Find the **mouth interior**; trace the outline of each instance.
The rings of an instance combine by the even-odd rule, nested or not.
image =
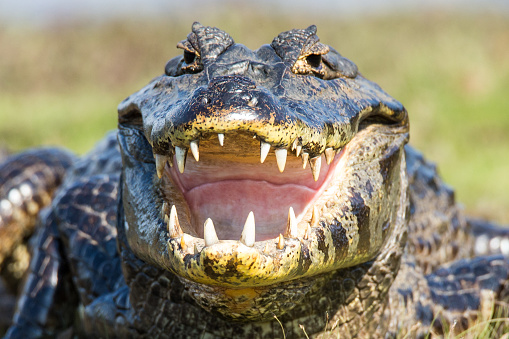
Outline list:
[[[308,164],[304,170],[301,157],[297,157],[289,150],[283,174],[279,171],[272,148],[264,162],[260,164],[260,148],[259,141],[248,136],[240,135],[231,136],[227,134],[224,146],[220,146],[217,139],[211,138],[200,140],[200,157],[198,162],[188,153],[184,173],[179,172],[176,163],[166,171],[174,185],[181,191],[191,213],[191,223],[194,231],[199,237],[203,237],[203,224],[208,217],[213,220],[219,240],[239,240],[245,221],[250,211],[254,212],[256,227],[256,240],[261,241],[274,238],[285,232],[289,207],[293,208],[298,221],[325,189],[339,157],[328,166],[323,158],[319,178],[315,182]]]

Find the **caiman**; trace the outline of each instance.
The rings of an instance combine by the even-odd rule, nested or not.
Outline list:
[[[86,156],[79,158],[66,151],[55,149],[32,150],[8,157],[0,169],[1,252],[4,297],[17,281],[12,268],[28,255],[26,240],[32,233],[30,262],[6,338],[66,337],[137,338],[414,338],[459,334],[479,321],[508,314],[509,232],[488,223],[467,219],[456,204],[453,191],[440,180],[435,167],[407,144],[409,136],[409,119],[405,107],[359,73],[355,64],[318,39],[315,26],[280,33],[271,43],[253,51],[236,42],[223,30],[194,23],[190,34],[176,46],[184,52],[166,63],[165,73],[122,102],[118,109],[118,131],[111,133]]]

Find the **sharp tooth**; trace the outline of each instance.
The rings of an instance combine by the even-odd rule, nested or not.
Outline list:
[[[178,167],[180,173],[182,173],[184,172],[186,156],[187,156],[187,149],[176,146],[175,149],[175,154]]]
[[[249,247],[253,246],[255,242],[255,224],[254,213],[251,211],[248,215],[248,216],[245,223],[243,231],[241,235],[240,241],[244,244]]]
[[[218,138],[220,146],[223,146],[224,144],[224,135],[223,133],[219,133],[218,136]]]
[[[170,153],[168,157],[168,161],[167,161],[171,168],[172,166],[173,168],[173,154]]]
[[[298,139],[295,139],[293,143],[292,144],[292,151],[295,150],[298,144]]]
[[[194,140],[190,142],[190,147],[192,154],[196,161],[199,161],[199,152],[198,141],[196,140]]]
[[[163,155],[157,154],[155,154],[156,168],[156,170],[158,178],[161,178],[163,173],[166,162],[168,162],[169,158],[169,157]]]
[[[194,254],[195,254],[199,253],[196,243],[194,245]]]
[[[210,246],[216,244],[219,240],[216,233],[212,220],[209,218],[205,221],[204,226],[204,236],[205,246]]]
[[[311,227],[317,227],[319,222],[319,217],[318,208],[315,206],[313,206],[311,222]]]
[[[286,226],[285,236],[289,238],[297,238],[297,222],[296,217],[294,211],[292,207],[290,207],[289,210],[287,222],[287,228]]]
[[[296,150],[296,154],[297,158],[299,156],[301,151],[302,151],[302,147],[301,145],[297,145]]]
[[[280,250],[284,248],[285,244],[284,238],[282,234],[280,234],[278,240],[277,247],[276,245],[277,249],[281,249]]]
[[[326,161],[328,165],[333,161],[336,153],[333,148],[330,147],[325,149],[325,155]]]
[[[184,235],[183,237],[182,235],[180,243],[181,247],[181,248],[184,252],[187,248],[187,246],[184,239]]]
[[[308,223],[304,236],[303,237],[304,240],[308,240],[309,238],[310,233],[311,235],[311,228]]]
[[[165,200],[162,204],[161,211],[161,218],[163,218],[164,220],[165,216],[166,218],[168,205]]]
[[[260,144],[260,160],[262,164],[265,160],[267,156],[270,149],[270,144],[263,141],[261,141]]]
[[[170,213],[170,215],[167,221],[168,233],[169,233],[171,238],[176,238],[182,235],[183,233],[180,226],[178,219],[177,211],[175,205],[172,205]]]
[[[302,165],[303,169],[305,169],[308,162],[309,156],[309,154],[305,152],[303,152],[302,155]]]
[[[282,173],[284,170],[286,162],[287,156],[287,149],[281,148],[275,150],[276,159],[279,170]]]
[[[310,166],[312,173],[314,181],[317,181],[319,178],[321,163],[321,156],[316,156],[318,157],[312,158],[309,160]]]

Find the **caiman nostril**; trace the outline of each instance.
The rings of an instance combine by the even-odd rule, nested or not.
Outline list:
[[[253,107],[255,107],[258,103],[258,99],[255,97],[248,94],[246,94],[242,96],[242,99],[246,101],[248,106]]]
[[[257,105],[258,103],[258,99],[255,97],[251,97],[251,98],[248,102],[248,106],[253,107]]]

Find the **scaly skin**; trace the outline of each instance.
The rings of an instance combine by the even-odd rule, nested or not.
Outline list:
[[[40,213],[40,227],[36,230],[32,262],[7,338],[53,336],[60,334],[106,337],[231,338],[372,337],[424,337],[428,331],[457,333],[473,324],[478,316],[490,317],[494,301],[499,311],[506,307],[509,261],[495,245],[474,258],[483,241],[509,238],[507,231],[479,222],[469,222],[455,204],[453,193],[439,179],[434,167],[408,145],[408,117],[403,106],[357,72],[357,67],[330,47],[319,42],[315,27],[281,33],[271,44],[254,51],[236,43],[226,32],[195,23],[187,39],[177,44],[185,53],[167,62],[164,74],[119,104],[119,135],[111,134],[88,155],[73,164],[49,208]],[[10,174],[6,180],[8,185],[18,179]]]
[[[14,292],[29,264],[29,254],[26,246],[27,238],[33,233],[38,214],[42,208],[50,204],[53,193],[62,182],[66,172],[71,166],[75,157],[67,151],[49,148],[30,151],[3,159],[4,163],[0,165],[0,239],[2,239],[2,246],[0,246],[0,263],[1,285]]]

